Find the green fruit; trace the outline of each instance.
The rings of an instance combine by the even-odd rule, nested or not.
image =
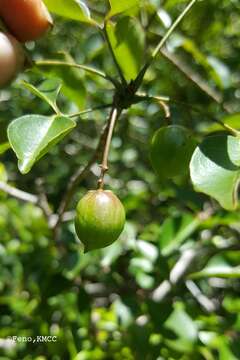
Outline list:
[[[107,190],[97,190],[93,191],[89,191],[79,202],[76,210],[77,212],[75,222],[75,227],[77,235],[84,246],[84,252],[106,247],[110,245],[117,240],[124,227],[125,221],[125,211],[123,206],[119,199],[112,192]]]
[[[150,158],[153,168],[156,173],[161,179],[172,178],[181,175],[185,174],[188,170],[189,165],[192,154],[196,145],[195,141],[192,137],[190,132],[184,127],[175,125],[170,125],[172,126],[163,127],[156,131],[152,139],[150,147]]]

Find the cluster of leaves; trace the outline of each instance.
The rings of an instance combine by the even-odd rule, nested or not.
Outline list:
[[[148,143],[155,130],[167,123],[159,103],[142,103],[132,106],[122,117],[113,139],[110,157],[111,169],[106,178],[106,185],[116,192],[124,203],[128,221],[121,239],[109,248],[84,255],[80,251],[80,245],[75,237],[72,221],[66,221],[58,244],[54,243],[51,232],[41,210],[35,205],[24,204],[0,192],[0,338],[15,335],[22,336],[57,335],[57,343],[18,343],[12,347],[0,342],[1,358],[26,359],[141,359],[207,359],[235,360],[239,358],[239,259],[239,216],[237,212],[229,213],[203,195],[194,192],[187,176],[159,183],[152,171],[148,156]],[[176,101],[170,104],[171,123],[189,127],[201,144],[195,152],[191,165],[192,178],[197,188],[215,198],[226,210],[236,207],[236,190],[239,174],[239,140],[225,133],[211,118],[216,118],[235,128],[239,126],[238,54],[239,46],[239,5],[235,2],[223,1],[216,8],[217,0],[199,2],[168,42],[168,50],[146,74],[144,89],[148,94],[168,96]],[[1,116],[0,120],[1,154],[0,181],[9,182],[26,191],[37,192],[38,180],[43,177],[50,204],[55,210],[70,176],[79,165],[84,165],[94,150],[98,135],[106,117],[106,111],[102,110],[82,116],[77,122],[61,114],[52,117],[49,106],[56,111],[56,97],[64,115],[111,102],[113,91],[104,78],[72,68],[40,65],[29,74],[23,74],[25,89],[11,88],[1,93]],[[114,65],[93,23],[101,21],[103,12],[109,18],[124,10],[124,15],[110,21],[107,29],[116,57],[127,80],[134,78],[140,69],[145,55],[145,42],[154,46],[186,4],[186,1],[144,1],[140,13],[136,12],[137,1],[110,1],[110,8],[107,2],[91,1],[92,14],[83,2],[58,2],[47,0],[49,9],[61,16],[82,22],[65,22],[60,19],[52,33],[35,47],[29,43],[29,51],[35,59],[47,58],[59,50],[66,51],[53,57],[95,66],[114,76]],[[50,149],[48,157],[37,162],[32,172],[22,177],[18,172],[13,154],[8,150],[7,129],[10,119],[15,119],[8,129],[10,141],[19,158],[19,166],[24,174]],[[215,99],[221,92],[235,115],[227,116],[221,107],[198,88],[202,83]],[[93,167],[89,176],[80,186],[73,200],[73,209],[79,196],[95,185],[98,169]],[[195,257],[184,275],[176,280],[177,264],[190,250]],[[69,136],[56,147],[50,148],[68,132]],[[27,123],[26,133],[19,132],[18,125]],[[165,295],[161,289],[164,283],[170,289]],[[202,174],[195,168],[195,163],[201,164]],[[38,134],[37,141],[32,142],[31,134]],[[188,79],[197,77],[198,86]],[[211,182],[217,179],[218,183],[212,187]]]

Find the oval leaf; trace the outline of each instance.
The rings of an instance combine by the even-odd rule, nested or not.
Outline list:
[[[41,84],[38,88],[28,82],[22,81],[22,85],[32,93],[50,105],[55,112],[59,112],[56,104],[57,98],[61,89],[62,84],[60,80],[54,79],[48,79],[41,83]]]
[[[36,161],[37,161],[48,152],[51,147],[57,143],[71,130],[77,125],[73,120],[63,116],[56,116],[48,117],[40,115],[26,115],[15,120],[8,126],[8,135],[9,141],[19,161],[18,164],[20,172],[24,174],[29,172]]]
[[[135,10],[136,7],[139,6],[140,1],[138,0],[109,0],[111,8],[111,9],[107,17],[110,17],[124,12],[128,12],[132,10]]]
[[[115,57],[123,72],[125,79],[129,81],[135,79],[140,71],[143,60],[144,50],[144,42],[145,36],[140,24],[136,19],[128,17],[123,17],[115,24],[109,22],[106,27],[106,29]]]
[[[54,0],[44,0],[45,3],[49,10],[50,11],[60,16],[73,20],[90,23],[95,23],[91,18],[89,9],[88,8],[84,1],[78,0],[58,0],[57,3],[57,7],[56,5],[56,1]]]
[[[237,205],[237,189],[239,180],[240,160],[240,139],[231,136],[223,135],[218,135],[216,136],[208,137],[197,147],[192,157],[190,165],[190,171],[191,177],[195,190],[199,192],[202,192],[216,199],[222,207],[228,210],[234,210]]]
[[[45,76],[49,78],[56,77],[61,79],[62,86],[61,91],[64,95],[76,104],[80,109],[84,108],[86,101],[86,90],[83,76],[79,70],[73,67],[68,67],[64,66],[54,65],[54,61],[58,61],[59,60],[65,62],[73,63],[74,61],[72,57],[68,53],[64,52],[59,52],[56,57],[53,61],[52,65],[45,66],[39,65],[35,68],[37,72],[38,71],[42,72]]]

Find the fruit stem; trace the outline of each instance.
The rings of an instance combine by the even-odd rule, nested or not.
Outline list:
[[[110,114],[107,127],[108,127],[108,130],[105,144],[103,154],[102,162],[100,166],[101,168],[101,173],[98,182],[98,189],[103,189],[104,185],[104,178],[105,174],[108,170],[108,160],[111,142],[115,125],[118,118],[120,116],[121,110],[116,107],[113,107]]]

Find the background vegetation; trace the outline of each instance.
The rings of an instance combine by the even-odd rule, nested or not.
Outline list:
[[[124,112],[116,127],[110,155],[110,170],[106,177],[106,187],[112,189],[124,203],[127,215],[127,224],[120,240],[108,248],[83,255],[80,244],[76,238],[72,219],[77,201],[89,189],[96,188],[99,169],[97,165],[92,166],[90,173],[79,185],[61,226],[61,232],[54,238],[41,206],[14,198],[0,190],[0,339],[0,359],[18,359],[133,360],[165,360],[180,359],[233,360],[240,359],[240,282],[239,211],[227,212],[207,196],[194,192],[188,176],[172,181],[160,183],[152,171],[148,154],[149,141],[155,130],[167,123],[164,112],[157,102],[141,102]],[[171,116],[168,122],[188,127],[200,142],[204,135],[224,130],[213,119],[219,119],[238,129],[240,122],[239,87],[240,5],[237,0],[210,0],[198,2],[171,37],[165,50],[148,72],[141,90],[153,95],[169,96]],[[6,128],[13,119],[28,113],[49,114],[49,106],[20,85],[21,78],[38,86],[44,78],[57,77],[65,83],[58,102],[64,112],[73,112],[109,103],[113,94],[112,85],[100,78],[82,71],[50,67],[30,70],[19,77],[13,86],[0,92],[0,180],[29,193],[36,194],[42,200],[46,194],[52,209],[56,210],[73,173],[88,162],[97,144],[100,132],[108,114],[106,108],[78,117],[76,128],[26,175],[19,174],[14,153],[7,149]],[[66,52],[81,64],[90,64],[114,76],[116,71],[105,43],[95,27],[55,16],[55,28],[39,42],[26,45],[33,60],[62,57],[61,51]],[[145,47],[145,55],[154,47],[188,2],[180,0],[144,0],[141,9],[135,16]],[[59,341],[46,343],[17,343],[12,347],[6,342],[7,336],[57,335]],[[109,6],[107,1],[90,0],[88,4],[95,19],[101,19],[101,13],[107,13]]]

